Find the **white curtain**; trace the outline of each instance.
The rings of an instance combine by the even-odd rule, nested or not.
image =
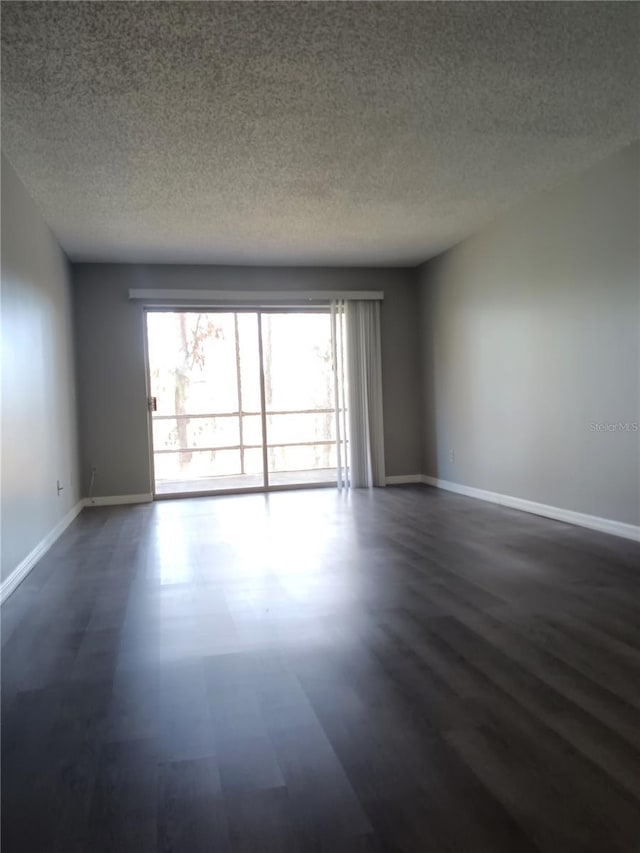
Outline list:
[[[349,300],[334,300],[331,305],[335,390],[338,487],[368,487],[385,485],[381,358],[380,305],[378,300]]]

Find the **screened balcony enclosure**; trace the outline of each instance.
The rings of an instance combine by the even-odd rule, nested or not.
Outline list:
[[[214,311],[210,312],[151,310],[146,312],[154,485],[156,496],[336,483],[336,414],[330,313],[326,310],[294,311]]]

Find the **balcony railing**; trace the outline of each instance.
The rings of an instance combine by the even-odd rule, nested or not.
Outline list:
[[[154,436],[154,455],[203,453],[201,452],[235,451],[239,452],[240,469],[239,474],[246,474],[245,461],[245,451],[262,450],[265,445],[267,451],[280,448],[299,447],[330,447],[336,444],[335,438],[321,438],[305,441],[269,441],[267,428],[267,443],[244,442],[244,418],[263,417],[263,413],[258,410],[241,411],[213,412],[186,414],[158,414],[154,412],[152,418],[153,423],[165,421],[192,421],[200,419],[211,419],[234,418],[238,420],[239,443],[160,447]],[[321,409],[275,410],[264,413],[265,421],[273,416],[322,415],[335,415],[335,408],[320,408]],[[307,465],[306,468],[313,470],[313,466]]]

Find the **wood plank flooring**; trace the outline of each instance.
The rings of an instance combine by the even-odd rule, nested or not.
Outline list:
[[[640,545],[424,487],[411,486],[342,494],[330,489],[162,502],[150,505],[85,510],[2,608],[2,853],[340,853],[640,852]]]

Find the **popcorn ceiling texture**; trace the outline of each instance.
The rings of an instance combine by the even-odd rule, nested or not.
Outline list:
[[[640,6],[634,3],[449,3],[2,2],[3,149],[70,257],[77,260],[128,260],[242,263],[414,265],[448,246],[523,197],[591,164],[638,137]]]

